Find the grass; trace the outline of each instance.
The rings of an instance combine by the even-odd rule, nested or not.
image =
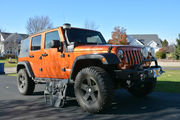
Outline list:
[[[163,68],[180,68],[180,66],[163,66]]]
[[[180,93],[180,70],[165,70],[165,72],[162,76],[158,77],[157,84],[155,91],[162,92],[169,92]]]
[[[1,61],[0,59],[0,63],[5,63],[4,67],[16,67],[17,63],[18,62],[14,63],[9,63],[9,61],[8,63],[9,59],[2,59]],[[16,59],[12,59],[12,61],[16,61]]]

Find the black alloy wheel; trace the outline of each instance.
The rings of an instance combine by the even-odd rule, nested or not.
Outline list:
[[[81,70],[76,77],[74,88],[76,98],[79,104],[83,110],[92,113],[98,113],[103,111],[111,105],[111,101],[113,96],[113,88],[112,81],[108,73],[103,69],[99,67],[88,67]]]
[[[32,95],[34,91],[35,87],[35,83],[34,82],[28,75],[25,69],[21,69],[18,71],[17,78],[17,86],[20,93],[20,94],[25,95]]]

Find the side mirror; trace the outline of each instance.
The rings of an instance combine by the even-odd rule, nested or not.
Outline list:
[[[50,44],[51,48],[56,48],[60,47],[60,41],[58,40],[52,40]]]
[[[62,47],[63,45],[62,44],[64,43],[60,42],[60,40],[52,40],[50,44],[52,45],[50,45],[52,49],[53,48],[57,48],[58,53],[59,52],[62,52],[63,48]]]

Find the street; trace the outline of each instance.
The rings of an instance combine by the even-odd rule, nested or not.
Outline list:
[[[119,90],[115,91],[115,94],[112,106],[109,110],[104,113],[98,114],[92,114],[85,112],[83,112],[77,103],[75,99],[69,97],[65,108],[54,108],[49,106],[44,103],[43,94],[44,85],[37,85],[34,95],[28,96],[24,96],[19,94],[16,86],[16,77],[12,77],[4,75],[0,75],[0,120],[42,120],[73,119],[73,120],[80,119],[95,119],[99,120],[102,119],[112,119],[129,120],[133,119],[134,120],[180,120],[180,94],[172,93],[168,93],[154,92],[148,96],[144,98],[137,98],[131,95],[124,90]]]

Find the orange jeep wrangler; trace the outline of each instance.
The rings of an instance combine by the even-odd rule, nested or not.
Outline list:
[[[53,106],[60,107],[64,105],[66,99],[67,93],[74,93],[79,104],[83,110],[93,113],[104,111],[111,103],[113,93],[116,88],[125,88],[132,94],[136,96],[145,96],[154,90],[156,83],[156,78],[163,73],[162,68],[159,66],[155,57],[154,49],[149,47],[142,47],[123,45],[111,45],[107,44],[101,33],[97,31],[70,27],[70,24],[64,24],[63,26],[31,35],[30,37],[22,41],[18,59],[17,72],[17,84],[19,92],[24,95],[34,94],[33,93],[36,84],[45,82],[46,86],[44,92],[45,101]],[[154,67],[150,64],[154,62]]]

